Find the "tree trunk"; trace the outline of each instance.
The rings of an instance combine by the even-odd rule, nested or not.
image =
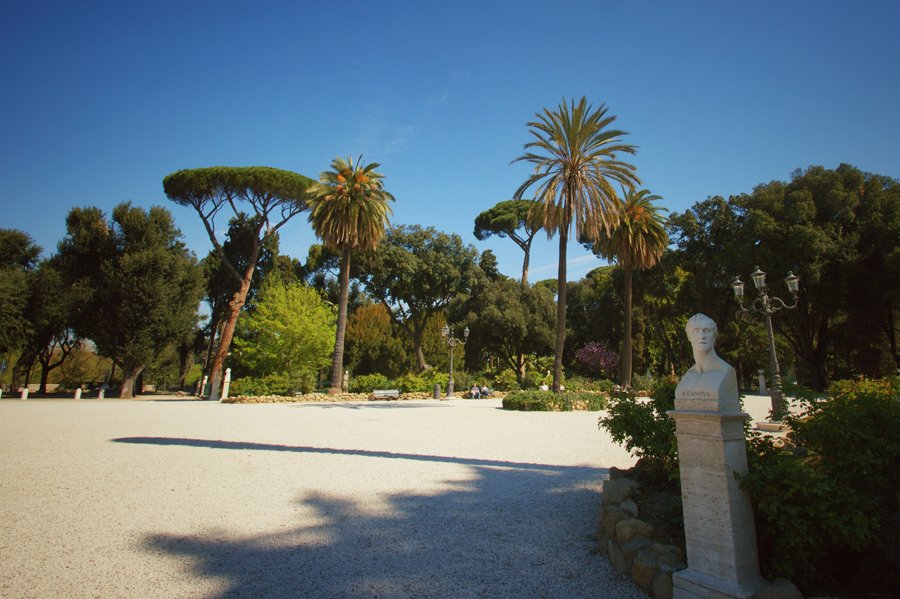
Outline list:
[[[216,339],[218,335],[220,338],[220,329],[222,325],[222,318],[215,316],[215,310],[212,323],[211,321],[210,330],[210,336],[203,364],[201,375],[201,380],[203,374],[210,375],[210,368],[216,347]]]
[[[559,232],[559,256],[557,302],[557,318],[552,390],[558,394],[561,390],[563,371],[563,356],[566,328],[566,301],[567,287],[566,282],[567,226],[561,226]]]
[[[896,332],[898,327],[895,325],[893,305],[889,302],[887,303],[885,314],[885,331],[888,341],[891,353],[895,363],[895,368],[900,369],[900,353],[898,353],[898,348]]]
[[[210,370],[210,390],[209,401],[220,401],[224,363],[230,348],[238,318],[247,296],[252,278],[255,265],[248,270],[238,291],[234,294],[233,298],[229,303],[226,311],[225,322]]]
[[[50,371],[46,363],[45,365],[42,360],[42,365],[40,381],[38,392],[40,394],[46,394],[46,389]]]
[[[626,388],[630,388],[632,383],[632,278],[633,270],[629,260],[624,261],[624,288],[623,292],[625,317],[623,346],[621,383]]]
[[[425,360],[424,351],[421,344],[421,340],[417,338],[414,342],[416,358],[417,362],[417,366],[420,372],[422,372],[429,368],[429,366]]]
[[[135,382],[138,377],[143,371],[143,366],[130,369],[131,370],[123,368],[123,378],[120,390],[120,398],[125,399],[134,399],[134,390]]]
[[[520,350],[516,352],[515,365],[515,369],[517,381],[521,388],[526,372],[526,362],[524,353]]]
[[[11,389],[16,392],[20,386],[27,387],[33,365],[36,358],[33,354],[23,352],[19,356],[12,370],[11,379]]]
[[[347,318],[351,249],[348,244],[342,250],[339,280],[340,287],[336,334],[331,372],[331,379],[328,394],[333,395],[341,394],[342,388],[344,343],[346,328]]]
[[[202,350],[202,334],[198,329],[190,340],[184,339],[180,343],[178,348],[179,358],[179,368],[177,384],[177,390],[181,392],[184,388],[186,376],[193,365],[195,360],[195,354],[198,350]]]
[[[523,266],[522,269],[521,286],[525,289],[528,285],[528,273],[530,258],[530,248],[523,248],[524,252]]]

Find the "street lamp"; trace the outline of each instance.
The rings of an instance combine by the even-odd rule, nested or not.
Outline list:
[[[759,296],[748,305],[744,305],[744,283],[736,276],[731,283],[734,295],[742,311],[752,313],[760,313],[765,316],[770,358],[770,368],[772,379],[770,394],[771,400],[771,414],[773,420],[780,421],[787,414],[786,403],[782,392],[780,367],[777,359],[771,315],[779,310],[796,308],[798,303],[799,283],[799,277],[790,272],[785,279],[785,283],[793,298],[793,303],[789,305],[779,298],[769,296],[766,281],[766,274],[757,266],[751,277]]]
[[[449,379],[447,389],[447,398],[454,397],[453,361],[453,350],[456,345],[464,345],[467,341],[470,332],[467,326],[463,331],[464,338],[462,339],[455,338],[454,327],[446,325],[441,330],[442,337],[444,337],[450,348],[450,360]]]

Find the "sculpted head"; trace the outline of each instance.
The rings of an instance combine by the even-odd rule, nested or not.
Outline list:
[[[698,313],[691,317],[685,325],[685,330],[693,348],[694,352],[698,352],[707,353],[713,350],[717,336],[717,327],[714,321],[706,315]]]

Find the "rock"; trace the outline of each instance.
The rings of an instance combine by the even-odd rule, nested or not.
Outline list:
[[[621,545],[623,545],[632,539],[638,536],[647,538],[651,538],[654,534],[654,530],[651,525],[643,521],[633,518],[628,518],[618,522],[615,526],[615,537],[617,542]]]
[[[756,599],[803,599],[803,595],[792,582],[783,578],[777,578],[770,585],[759,591],[756,595]]]
[[[626,513],[635,518],[638,516],[638,507],[636,503],[632,500],[628,499],[619,504],[619,508]]]
[[[603,485],[603,502],[611,504],[619,504],[630,498],[631,494],[639,487],[638,483],[631,479],[622,478],[606,480]]]
[[[609,507],[604,504],[604,506],[601,512],[601,523],[604,533],[611,538],[616,539],[616,528],[618,523],[623,520],[629,519],[629,515],[625,512],[615,507]]]
[[[619,545],[626,565],[626,572],[630,571],[637,554],[642,550],[652,545],[652,541],[643,537],[636,537],[626,543]]]
[[[686,562],[684,552],[680,547],[666,544],[654,543],[651,549],[656,555],[661,568],[670,571],[675,571],[686,567]]]
[[[631,572],[634,582],[645,592],[650,593],[656,576],[659,572],[659,563],[657,555],[652,549],[653,545],[649,547],[638,551],[632,564]]]
[[[609,479],[616,479],[623,478],[627,476],[627,471],[616,467],[611,467],[609,470]]]
[[[656,576],[653,582],[651,589],[652,596],[657,599],[672,599],[673,595],[672,572],[663,570],[661,570]]]
[[[610,562],[617,571],[622,574],[626,574],[628,570],[628,565],[625,560],[623,552],[615,542],[610,540],[607,545],[608,556]]]

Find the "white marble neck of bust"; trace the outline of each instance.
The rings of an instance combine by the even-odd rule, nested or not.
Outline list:
[[[708,372],[721,371],[727,364],[715,353],[714,349],[710,347],[709,349],[699,349],[695,348],[693,353],[695,361],[695,365],[692,369],[702,374]]]

